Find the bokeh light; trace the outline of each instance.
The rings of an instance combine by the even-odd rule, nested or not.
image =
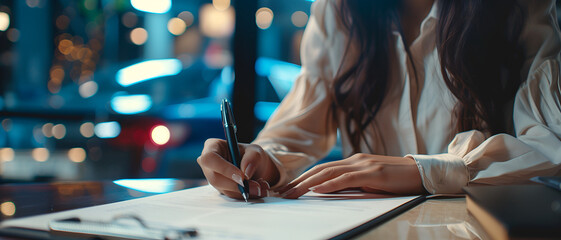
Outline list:
[[[65,104],[65,100],[62,96],[58,95],[53,95],[49,97],[49,106],[50,106],[55,109],[59,109]]]
[[[11,148],[1,148],[0,151],[0,162],[8,162],[13,160],[15,156],[15,153],[13,149]]]
[[[192,13],[188,11],[184,11],[179,14],[178,13],[178,17],[184,21],[186,25],[186,27],[188,27],[192,25],[194,21],[194,17]]]
[[[123,15],[121,19],[123,25],[129,28],[133,28],[137,24],[138,18],[136,14],[132,12],[128,12],[124,14]]]
[[[83,148],[79,148],[79,147],[77,148],[71,148],[68,152],[68,158],[73,162],[78,163],[83,162],[86,158],[86,152]]]
[[[172,0],[131,0],[131,4],[136,10],[152,13],[164,13],[168,12],[171,8],[172,4]]]
[[[155,169],[157,164],[154,158],[150,157],[147,157],[142,160],[141,165],[144,172],[149,173],[153,172]]]
[[[130,36],[131,42],[135,44],[136,45],[142,45],[147,41],[148,35],[147,31],[143,28],[136,28],[131,31]]]
[[[304,27],[307,23],[308,19],[308,15],[305,12],[301,11],[295,11],[291,16],[291,20],[294,26],[299,27]]]
[[[62,54],[66,55],[71,54],[74,48],[73,43],[73,42],[67,39],[64,39],[60,41],[58,45],[58,49]]]
[[[266,7],[261,7],[263,8],[258,9],[256,13],[256,23],[259,28],[264,30],[269,28],[271,26],[274,16],[273,11],[270,9]]]
[[[33,126],[32,134],[34,142],[38,144],[45,144],[45,137],[42,133],[42,127],[40,124]]]
[[[97,93],[98,89],[98,84],[94,81],[87,81],[79,86],[79,93],[82,98],[87,98],[91,97]]]
[[[53,81],[53,83],[60,84],[63,80],[65,76],[65,72],[61,65],[60,66],[56,65],[51,68],[50,75],[51,81]]]
[[[230,6],[230,0],[213,0],[212,3],[215,8],[220,11],[223,11],[229,8]]]
[[[52,132],[53,124],[51,123],[47,123],[42,126],[42,131],[45,136],[49,138],[53,136]]]
[[[159,126],[154,127],[151,132],[151,138],[154,143],[158,145],[163,145],[169,142],[171,135],[170,131],[167,127],[162,125],[157,125]]]
[[[89,147],[88,150],[88,157],[90,160],[97,161],[101,159],[103,155],[103,152],[101,148],[97,146],[93,146],[95,147]]]
[[[39,7],[41,2],[40,0],[26,0],[26,3],[28,7],[33,8]]]
[[[61,124],[57,124],[52,127],[52,135],[57,139],[63,139],[66,135],[66,129],[65,125]]]
[[[8,28],[10,24],[10,18],[8,14],[4,12],[0,12],[0,31],[6,31]]]
[[[68,27],[70,22],[70,18],[68,16],[64,15],[61,15],[56,19],[55,24],[59,30],[64,30]]]
[[[95,135],[100,138],[114,138],[118,136],[120,134],[121,128],[119,123],[115,121],[110,121],[112,122],[102,122],[97,124],[94,128]]]
[[[13,42],[17,42],[19,40],[20,34],[19,30],[15,28],[12,28],[7,31],[7,37],[9,41]]]
[[[84,124],[83,122],[81,126],[80,124],[80,134],[86,138],[90,138],[93,137],[94,133],[94,124],[91,122],[85,122]]]
[[[111,100],[110,105],[112,109],[116,112],[120,114],[136,114],[148,111],[152,106],[153,102],[151,96],[144,94],[140,94],[136,95],[120,95],[114,96]]]
[[[177,75],[182,69],[182,64],[180,60],[173,58],[168,59],[159,59],[147,60],[136,63],[129,66],[125,67],[118,71],[115,77],[117,82],[121,85],[125,87],[145,81],[156,78],[167,76]]]
[[[44,148],[34,148],[31,153],[32,157],[35,161],[42,162],[44,162],[48,160],[50,154],[49,153],[48,149]]]
[[[16,211],[16,207],[14,203],[9,201],[8,202],[4,202],[1,204],[0,205],[0,212],[5,216],[12,216],[14,215]]]
[[[235,18],[235,14],[233,8],[229,8],[223,11],[218,10],[211,4],[205,4],[200,8],[199,17],[199,25],[202,33],[208,37],[217,38],[221,38],[230,36],[234,30]]]
[[[55,80],[50,80],[49,82],[48,80],[47,86],[48,90],[53,94],[56,94],[60,92],[60,88],[61,84],[56,82]]]
[[[7,119],[2,120],[1,124],[3,128],[6,132],[9,132],[12,128],[12,124],[13,124],[11,119],[9,118],[5,118]]]
[[[97,5],[97,0],[84,0],[84,6],[86,9],[92,11],[90,10],[95,10]]]
[[[94,133],[94,124],[91,122],[86,122],[82,124],[81,125],[79,130],[81,134],[81,135],[87,138],[89,138],[93,137]]]
[[[176,36],[183,34],[185,31],[187,26],[185,22],[180,18],[171,18],[168,22],[167,27],[169,32],[174,35],[178,35]]]

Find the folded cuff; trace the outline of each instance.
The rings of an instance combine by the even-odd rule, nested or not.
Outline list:
[[[424,155],[414,155],[410,154],[405,157],[411,157],[415,159],[417,165],[422,179],[423,185],[427,191],[433,194],[450,193],[458,193],[462,192],[462,187],[466,186],[469,180],[467,168],[462,158],[452,154]]]

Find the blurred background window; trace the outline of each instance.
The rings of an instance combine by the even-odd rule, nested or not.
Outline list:
[[[223,133],[220,125],[218,100],[231,94],[233,80],[231,40],[234,31],[235,11],[229,0],[202,1],[153,0],[13,0],[0,2],[0,122],[0,175],[3,182],[24,181],[77,180],[174,176],[189,178],[202,177],[194,159],[200,154],[204,140],[209,137],[222,137]]]
[[[255,79],[247,79],[256,96],[251,101],[254,116],[241,116],[238,121],[247,121],[254,125],[252,136],[256,134],[291,87],[300,70],[299,44],[308,19],[312,1],[302,0],[276,1],[250,0],[257,9],[243,8],[247,3],[240,2],[238,8],[229,0],[11,0],[0,2],[0,182],[75,180],[92,180],[143,177],[203,178],[202,173],[196,162],[205,140],[210,137],[223,137],[219,106],[220,99],[226,97],[232,98],[234,83],[234,32],[255,32],[256,44],[244,47],[255,48]],[[236,26],[236,14],[240,15],[241,10],[251,10],[251,23]]]

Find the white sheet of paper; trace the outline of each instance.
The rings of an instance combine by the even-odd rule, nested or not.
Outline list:
[[[336,236],[358,226],[418,197],[416,196],[380,198],[371,197],[385,197],[381,195],[358,193],[345,193],[328,195],[309,193],[296,200],[291,200],[273,197],[269,197],[247,203],[243,201],[234,200],[221,195],[211,186],[205,186],[126,201],[73,210],[5,221],[0,223],[0,227],[20,227],[48,231],[48,221],[77,217],[88,220],[110,221],[116,215],[133,214],[142,218],[149,224],[168,225],[181,228],[190,227],[197,228],[199,239],[324,239]]]

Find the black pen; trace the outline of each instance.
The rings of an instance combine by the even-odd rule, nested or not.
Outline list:
[[[236,134],[237,130],[234,119],[231,109],[229,101],[225,98],[221,101],[221,109],[222,121],[227,142],[231,161],[236,167],[240,168],[241,160],[238,145],[237,136]],[[244,187],[238,184],[238,188],[244,199],[247,203],[249,196],[249,185],[247,180],[243,180]]]

